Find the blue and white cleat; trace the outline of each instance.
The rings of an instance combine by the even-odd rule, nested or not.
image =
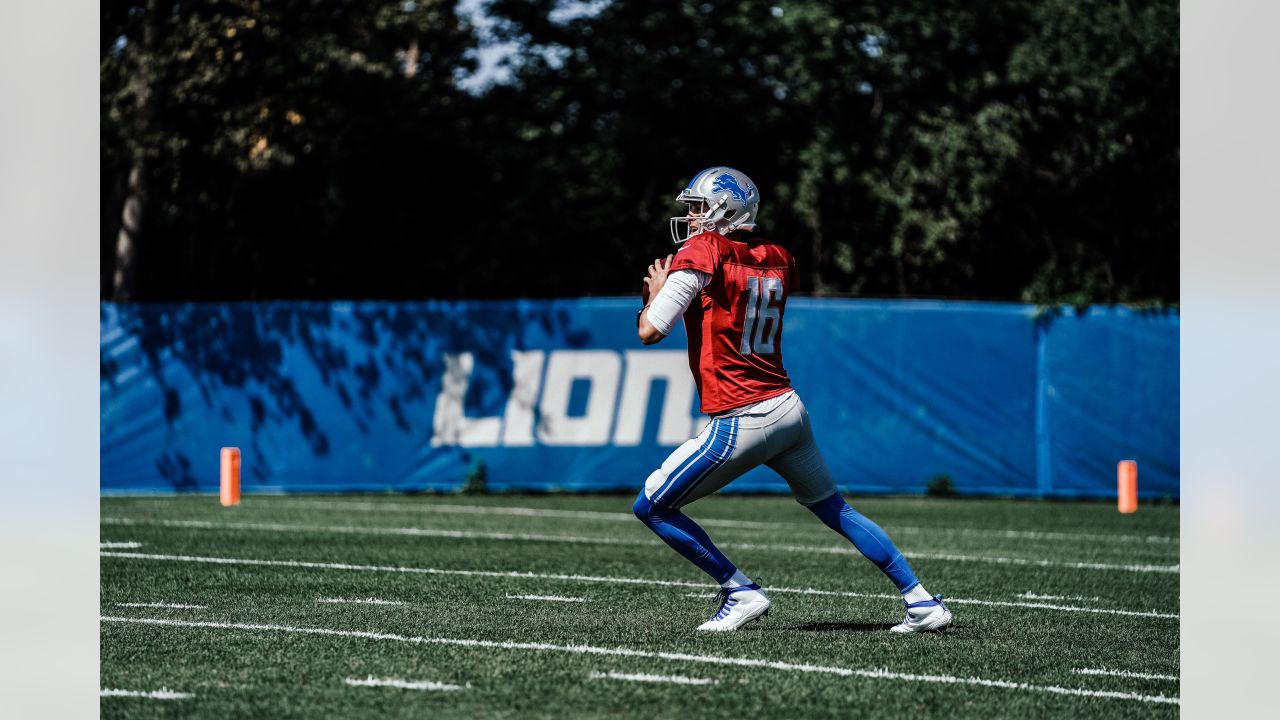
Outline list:
[[[892,627],[889,632],[899,633],[941,632],[952,623],[953,616],[951,612],[942,601],[943,595],[935,595],[930,600],[906,604],[906,615],[902,622]]]
[[[721,601],[720,608],[712,619],[699,626],[696,630],[705,631],[732,631],[767,614],[772,603],[758,585],[753,584],[721,589],[718,595]]]

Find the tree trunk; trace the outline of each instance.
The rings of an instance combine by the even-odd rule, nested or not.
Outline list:
[[[112,281],[112,301],[117,302],[128,302],[134,300],[137,278],[137,249],[141,229],[143,202],[143,183],[144,163],[141,157],[136,157],[129,173],[122,214],[121,226],[117,236]]]
[[[122,212],[121,226],[117,235],[112,280],[112,301],[117,302],[129,302],[135,299],[138,279],[138,258],[143,222],[144,203],[146,198],[144,146],[146,134],[150,128],[153,106],[152,89],[146,79],[148,75],[140,67],[134,78],[136,85],[136,114],[134,120],[134,158],[128,176]],[[132,50],[140,60],[145,60],[153,49],[155,41],[155,26],[159,21],[157,0],[147,0],[140,47]]]
[[[415,38],[410,44],[407,50],[405,51],[403,73],[405,79],[411,79],[415,76],[417,72],[420,55],[418,44]]]

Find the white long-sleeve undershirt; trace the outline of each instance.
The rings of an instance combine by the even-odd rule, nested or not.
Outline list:
[[[652,298],[647,310],[647,320],[664,336],[669,335],[676,322],[686,311],[695,297],[703,290],[713,277],[707,273],[692,269],[682,269],[670,273],[665,283],[656,297]]]

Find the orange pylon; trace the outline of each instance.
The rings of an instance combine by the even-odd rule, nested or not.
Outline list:
[[[1118,509],[1120,513],[1128,514],[1136,512],[1138,506],[1137,483],[1137,463],[1132,460],[1125,460],[1118,463]]]
[[[222,447],[221,452],[220,495],[221,506],[237,506],[240,501],[240,480],[241,454],[239,449],[234,447]]]

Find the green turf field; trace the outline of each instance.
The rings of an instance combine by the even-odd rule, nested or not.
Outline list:
[[[762,717],[1175,717],[1178,712],[1178,507],[1145,505],[1135,516],[1120,516],[1111,504],[981,500],[850,498],[851,504],[886,528],[932,592],[946,594],[957,623],[943,635],[899,636],[886,632],[903,614],[892,585],[870,563],[788,497],[717,497],[702,500],[688,510],[744,571],[760,580],[775,602],[770,616],[735,633],[695,634],[692,629],[714,612],[709,581],[630,516],[631,496],[246,497],[240,507],[223,509],[214,497],[104,498],[101,503],[101,705],[103,717]],[[104,695],[108,691],[179,693],[179,699]],[[392,679],[418,685],[402,687],[369,684]]]

